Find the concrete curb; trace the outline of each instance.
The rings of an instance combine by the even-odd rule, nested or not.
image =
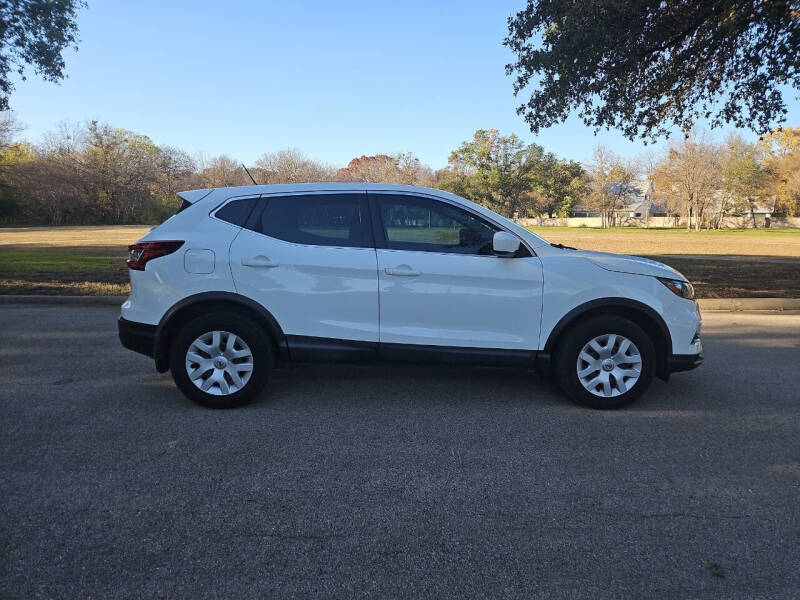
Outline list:
[[[800,298],[734,298],[730,299],[702,299],[698,300],[701,310],[706,311],[725,311],[729,312],[750,311],[800,311]],[[0,295],[0,305],[18,304],[61,305],[112,305],[119,306],[126,300],[127,296],[75,296],[53,295]]]
[[[113,305],[120,306],[127,298],[127,296],[78,296],[56,295],[0,295],[0,305],[19,304],[32,305],[30,304],[47,305]]]
[[[699,299],[698,301],[701,311],[726,311],[730,312],[749,311],[793,311],[800,310],[800,298],[733,298],[725,299],[722,298],[718,299]]]

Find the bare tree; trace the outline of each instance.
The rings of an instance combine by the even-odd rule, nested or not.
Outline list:
[[[636,163],[625,161],[600,144],[595,148],[592,159],[586,166],[588,181],[587,206],[600,212],[603,227],[609,227],[614,225],[616,212],[625,206],[626,198],[633,192],[633,184],[638,174],[639,167]]]
[[[157,157],[156,168],[157,183],[156,188],[159,201],[164,204],[168,213],[171,205],[177,205],[177,192],[192,186],[193,175],[196,170],[195,162],[186,152],[178,148],[170,146],[161,146]]]
[[[288,149],[272,153],[265,153],[255,161],[254,174],[258,182],[264,184],[322,182],[334,180],[336,173],[335,167],[311,159],[302,154],[298,149]]]
[[[394,160],[397,168],[399,179],[399,183],[427,187],[433,187],[436,181],[436,176],[433,170],[428,166],[422,163],[418,157],[410,152],[405,152],[394,155]]]
[[[645,228],[649,228],[649,220],[651,205],[655,192],[653,183],[654,174],[661,158],[657,151],[650,149],[642,152],[637,160],[639,172],[646,177],[650,188],[649,193],[645,194],[644,221]]]
[[[12,111],[4,111],[0,113],[0,149],[8,146],[12,144],[17,135],[21,132],[23,128]]]
[[[756,145],[748,143],[740,136],[736,134],[730,134],[727,139],[724,146],[721,150],[720,166],[721,170],[721,182],[727,196],[731,198],[737,207],[746,206],[750,211],[754,229],[757,225],[755,216],[756,204],[756,199],[762,195],[767,182],[767,174],[759,159]],[[728,198],[724,198],[723,204],[727,203]]]
[[[249,178],[242,167],[240,162],[225,154],[205,160],[201,168],[202,181],[204,187],[214,188],[223,187],[245,185],[251,183]],[[205,158],[201,156],[201,161]]]
[[[352,159],[345,168],[339,170],[337,174],[337,179],[344,181],[369,182],[400,183],[401,176],[395,158],[389,155],[383,154],[369,156],[363,155],[359,157]]]
[[[721,186],[720,164],[718,148],[702,133],[692,130],[681,140],[672,144],[663,160],[654,172],[655,183],[668,200],[669,207],[678,210],[686,217],[687,230],[691,230],[693,217],[696,231],[701,229],[706,211],[718,197],[717,193]]]

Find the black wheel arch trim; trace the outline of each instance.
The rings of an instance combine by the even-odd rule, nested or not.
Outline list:
[[[583,315],[597,309],[630,309],[638,311],[643,314],[656,324],[664,338],[666,347],[665,346],[663,360],[672,355],[672,339],[668,328],[662,316],[651,307],[639,301],[628,298],[618,297],[608,297],[590,300],[573,308],[560,319],[549,334],[543,349],[537,356],[537,367],[544,370],[549,370],[552,355],[557,341],[562,332],[569,326]]]
[[[279,360],[288,360],[288,354],[287,339],[280,325],[271,312],[255,300],[234,292],[210,291],[192,295],[182,299],[167,310],[160,320],[155,333],[154,348],[154,355],[157,370],[164,373],[169,367],[169,344],[163,344],[165,334],[171,334],[170,325],[176,314],[195,305],[208,302],[222,302],[236,304],[257,314],[267,326],[267,332],[275,342]]]

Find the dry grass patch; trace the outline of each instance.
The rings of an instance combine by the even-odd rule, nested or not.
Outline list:
[[[672,256],[649,256],[650,258],[666,263],[679,271],[692,282],[699,298],[800,298],[800,259],[767,262],[724,260],[711,257],[707,259],[688,259]]]
[[[109,283],[93,281],[74,282],[55,281],[33,281],[22,279],[9,279],[1,278],[0,283],[0,295],[36,295],[95,296],[126,296],[130,294],[130,287],[129,283],[122,284],[118,283]]]
[[[689,232],[682,229],[656,229],[618,228],[604,229],[556,227],[528,228],[551,243],[559,243],[583,249],[638,255],[733,255],[787,257],[800,258],[800,229],[717,230],[711,231]]]
[[[119,246],[124,253],[127,246],[142,237],[150,230],[153,226],[78,226],[74,227],[37,227],[15,228],[0,228],[0,247],[5,246],[58,247],[74,247]]]

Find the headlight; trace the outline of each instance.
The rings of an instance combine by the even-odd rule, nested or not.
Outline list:
[[[685,281],[665,278],[658,277],[657,279],[675,294],[683,298],[693,300],[695,296],[694,288],[691,284]]]

